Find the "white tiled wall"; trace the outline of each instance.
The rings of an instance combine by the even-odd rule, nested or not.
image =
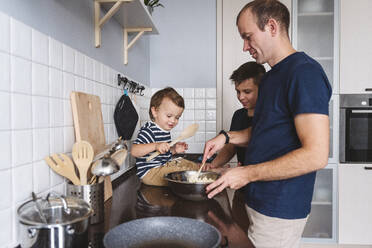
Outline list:
[[[117,86],[117,72],[105,65],[52,38],[47,36],[12,18],[0,12],[0,162],[0,187],[1,191],[0,206],[0,223],[2,223],[0,238],[0,247],[13,247],[18,244],[17,239],[17,229],[16,210],[20,204],[30,199],[32,190],[40,195],[44,195],[51,190],[64,193],[64,180],[50,169],[43,160],[45,156],[55,152],[71,154],[71,149],[75,140],[69,95],[71,91],[80,91],[98,95],[101,99],[107,143],[115,140],[117,136],[112,117],[115,105],[121,94],[121,90]]]
[[[185,109],[179,123],[171,132],[172,138],[177,138],[184,128],[194,123],[199,123],[199,128],[195,136],[185,140],[189,146],[187,153],[202,153],[204,147],[205,141],[215,137],[216,133],[216,88],[176,88],[177,92],[184,98],[185,104]],[[149,120],[149,115],[148,111],[150,103],[151,96],[147,95],[140,101],[140,106],[141,126],[145,122]],[[152,94],[159,90],[158,88],[152,88]]]
[[[0,206],[0,221],[2,225],[0,235],[0,247],[13,247],[17,245],[17,225],[16,210],[20,204],[30,199],[32,190],[39,195],[45,195],[50,191],[54,191],[64,193],[64,180],[47,166],[43,159],[47,155],[54,153],[65,153],[70,154],[72,146],[75,141],[70,102],[69,98],[71,91],[80,91],[100,96],[107,144],[118,138],[113,120],[113,116],[115,105],[122,93],[121,89],[117,87],[117,72],[111,68],[50,37],[45,35],[18,21],[0,12],[0,162],[0,187],[1,191]],[[200,126],[196,135],[186,141],[189,145],[189,153],[198,153],[202,152],[205,141],[215,136],[216,132],[216,88],[178,88],[177,91],[185,98],[186,108],[178,125],[172,132],[172,137],[177,137],[184,128],[193,123],[197,122]],[[160,89],[146,89],[143,96],[132,96],[141,119],[137,126],[137,130],[145,121],[149,120],[148,112],[151,94]]]

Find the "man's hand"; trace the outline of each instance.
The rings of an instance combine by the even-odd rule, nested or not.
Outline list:
[[[174,148],[174,152],[177,153],[184,153],[188,148],[188,144],[184,142],[178,142],[172,147]]]
[[[208,185],[206,189],[206,193],[208,194],[208,198],[212,198],[217,194],[224,190],[224,189],[228,187],[232,189],[238,189],[244,186],[250,182],[250,179],[248,171],[250,169],[246,166],[242,167],[238,167],[226,169],[223,173],[222,176],[212,183]]]
[[[204,162],[212,156],[213,154],[222,149],[225,144],[225,137],[222,133],[214,138],[206,142],[204,149],[204,153],[202,162]]]
[[[161,143],[156,143],[155,148],[160,154],[163,154],[169,151],[170,150],[170,146],[169,143],[165,142],[159,142]]]

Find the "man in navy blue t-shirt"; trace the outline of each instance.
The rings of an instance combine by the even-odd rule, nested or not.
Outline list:
[[[222,133],[205,144],[203,162],[227,143],[239,145],[248,144],[245,156],[244,166],[229,169],[217,180],[207,187],[208,197],[212,197],[227,187],[238,189],[244,187],[247,211],[251,224],[248,231],[248,237],[256,247],[299,247],[301,236],[310,211],[316,171],[326,166],[328,161],[329,145],[329,129],[328,106],[332,91],[326,75],[319,64],[303,52],[297,52],[291,45],[288,34],[289,24],[289,11],[283,4],[275,0],[257,0],[249,3],[241,10],[237,18],[238,29],[244,41],[243,51],[248,51],[258,64],[268,63],[272,69],[262,78],[251,128],[240,131],[220,132]]]

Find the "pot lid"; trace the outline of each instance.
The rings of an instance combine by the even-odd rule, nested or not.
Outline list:
[[[57,195],[51,196],[48,195],[46,199],[41,198],[37,198],[34,200],[27,201],[18,208],[17,213],[20,222],[27,225],[46,226],[50,226],[70,224],[78,222],[88,218],[93,212],[91,208],[88,203],[83,200],[79,198],[70,196],[66,197]]]

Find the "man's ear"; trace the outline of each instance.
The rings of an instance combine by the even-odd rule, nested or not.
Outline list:
[[[270,33],[273,37],[277,35],[278,35],[280,27],[279,23],[274,19],[272,18],[270,18],[267,23],[265,27]]]

